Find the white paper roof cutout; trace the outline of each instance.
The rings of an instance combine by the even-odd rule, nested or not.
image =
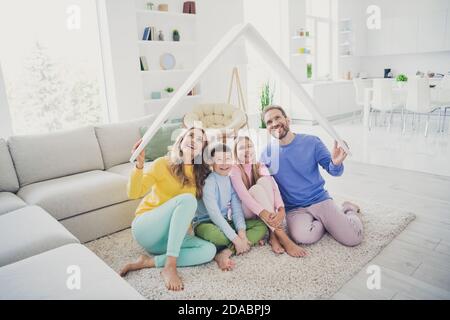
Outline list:
[[[235,25],[215,46],[193,71],[187,79],[175,93],[148,129],[142,138],[142,142],[132,155],[129,162],[134,162],[138,155],[146,146],[162,124],[168,117],[171,111],[193,87],[214,62],[230,47],[242,36],[252,45],[256,47],[258,52],[274,69],[286,83],[294,94],[299,98],[318,123],[330,134],[347,153],[350,154],[348,147],[340,137],[334,128],[324,116],[319,111],[314,102],[306,92],[286,65],[259,32],[249,23]]]

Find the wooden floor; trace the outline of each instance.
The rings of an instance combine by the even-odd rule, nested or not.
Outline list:
[[[434,175],[417,172],[346,161],[346,173],[340,178],[327,177],[327,187],[329,191],[353,198],[372,200],[416,213],[416,219],[374,259],[335,294],[334,299],[450,299],[450,177]],[[367,266],[377,264],[381,269],[381,290],[368,290],[366,283],[368,276],[366,272]]]

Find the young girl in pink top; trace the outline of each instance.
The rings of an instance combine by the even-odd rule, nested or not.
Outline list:
[[[283,228],[283,224],[285,217],[284,205],[277,185],[266,167],[262,164],[256,162],[254,146],[249,137],[240,136],[235,140],[234,151],[237,164],[232,167],[231,174],[231,181],[235,190],[242,202],[245,218],[250,219],[257,216],[265,222],[270,230],[270,243],[274,252],[280,254],[285,252],[294,257],[301,257],[306,255],[306,251],[294,243],[289,237]]]

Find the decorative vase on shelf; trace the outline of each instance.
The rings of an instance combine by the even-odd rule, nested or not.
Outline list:
[[[160,30],[158,36],[159,41],[164,41],[164,35],[162,31],[163,30]]]
[[[168,4],[159,4],[158,6],[158,10],[160,11],[164,11],[167,12],[168,10]]]
[[[176,30],[173,30],[173,41],[180,41],[180,35],[178,31],[179,30],[174,29]]]

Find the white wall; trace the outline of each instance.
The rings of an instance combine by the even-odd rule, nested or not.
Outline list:
[[[10,113],[6,95],[6,90],[2,71],[1,66],[1,60],[0,63],[0,138],[7,138],[13,134],[12,130]]]
[[[139,54],[136,42],[136,14],[134,1],[112,0],[98,0],[99,19],[102,48],[103,60],[105,71],[106,91],[111,122],[121,121],[140,117],[144,115],[142,85],[139,73]]]
[[[392,68],[395,74],[401,73],[414,74],[417,70],[444,73],[450,71],[450,0],[397,0],[393,1],[387,0],[339,0],[340,11],[340,18],[352,18],[355,22],[357,49],[356,57],[341,59],[339,77],[349,69],[354,74],[361,71],[367,73],[369,77],[378,77],[383,76],[383,68]],[[381,10],[381,30],[368,30],[365,23],[367,18],[366,9],[369,5],[377,5]]]
[[[197,50],[198,63],[204,58],[215,45],[231,28],[237,24],[243,23],[244,19],[243,12],[243,0],[196,0],[197,17],[197,31],[198,51]],[[227,98],[229,84],[233,67],[238,66],[244,93],[246,96],[247,73],[246,68],[247,58],[246,49],[243,41],[240,41],[227,51],[207,72],[201,80],[201,90],[203,102],[225,102]],[[234,91],[232,103],[236,103],[236,91]]]

